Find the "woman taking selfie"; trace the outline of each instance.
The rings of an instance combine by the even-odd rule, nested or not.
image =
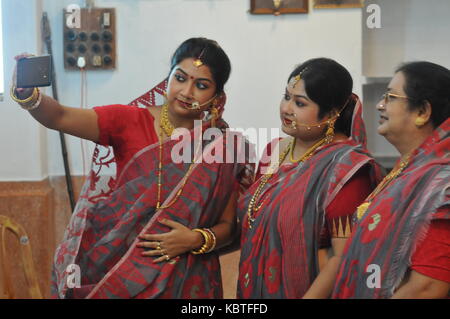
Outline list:
[[[174,53],[168,78],[129,105],[113,105],[84,109],[66,107],[35,89],[12,89],[13,98],[44,126],[103,145],[112,146],[114,154],[100,155],[101,146],[97,146],[94,152],[92,171],[83,188],[63,241],[57,249],[54,262],[53,283],[53,296],[64,298],[221,298],[222,292],[219,261],[215,249],[225,245],[233,238],[235,223],[235,209],[239,187],[247,181],[251,167],[243,163],[205,162],[202,156],[211,149],[226,149],[226,138],[199,141],[194,138],[195,129],[203,132],[212,127],[224,132],[228,124],[221,118],[226,98],[223,90],[231,69],[230,61],[220,46],[214,41],[203,38],[191,38],[182,43]],[[170,137],[177,132],[189,140],[188,161],[174,161],[172,149],[179,144],[179,139]],[[81,276],[81,287],[67,287],[70,265],[78,265]],[[99,172],[116,164],[117,170],[115,177],[103,178]],[[165,95],[164,105],[156,105],[157,95]]]

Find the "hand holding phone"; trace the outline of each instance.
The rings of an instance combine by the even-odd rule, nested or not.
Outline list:
[[[17,69],[16,88],[29,88],[49,86],[51,85],[52,77],[51,55],[37,56],[32,56],[25,54],[20,56],[16,57],[17,63]]]

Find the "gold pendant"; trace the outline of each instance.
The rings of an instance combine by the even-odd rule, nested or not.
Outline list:
[[[370,205],[370,202],[364,202],[364,203],[358,206],[357,209],[357,217],[359,221],[364,215]]]

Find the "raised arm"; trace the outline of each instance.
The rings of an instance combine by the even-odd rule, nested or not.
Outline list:
[[[28,112],[39,122],[46,127],[51,129],[58,130],[64,133],[68,134],[92,141],[97,142],[99,137],[99,128],[97,122],[97,115],[95,111],[91,109],[83,109],[64,106],[54,99],[48,96],[42,94],[41,102],[37,104],[37,107]],[[22,101],[27,101],[33,94],[33,89],[16,88],[16,72],[14,72],[13,83],[14,89],[12,93],[17,100]],[[30,105],[37,101],[37,96],[26,103],[18,103],[22,105],[26,104]],[[29,56],[28,54],[23,54],[15,57],[16,61],[22,58]]]

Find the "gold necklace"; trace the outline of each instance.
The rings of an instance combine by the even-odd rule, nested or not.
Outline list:
[[[256,190],[251,199],[247,210],[248,222],[250,230],[255,220],[254,213],[258,212],[264,203],[264,200],[258,205],[255,206],[260,199],[261,193],[264,187],[272,176],[276,167],[279,167],[286,157],[288,153],[294,149],[295,138],[290,141],[290,142],[286,148],[280,156],[278,162],[273,165],[269,168],[268,173],[263,175],[259,184]],[[309,159],[317,149],[327,141],[325,136],[325,138],[321,140],[308,149],[305,153],[299,160],[295,160],[295,163],[303,162]],[[292,156],[291,159],[292,162]]]
[[[167,128],[173,131],[174,127],[173,126],[168,119],[168,117],[166,117],[167,122],[165,124],[164,121],[164,114],[168,115],[167,114],[167,104],[164,104],[162,111],[162,115],[160,119],[160,125],[161,129],[159,135],[159,157],[158,174],[157,197],[157,202],[156,209],[164,209],[169,207],[175,203],[180,196],[189,177],[192,172],[193,167],[196,161],[195,160],[196,156],[198,153],[202,144],[200,140],[194,154],[194,158],[182,180],[182,184],[180,188],[177,192],[173,199],[166,205],[162,206],[161,203],[162,174],[163,164],[163,130],[170,138],[171,132],[166,131]],[[168,123],[170,126],[165,128],[165,125]]]
[[[410,161],[411,153],[410,153],[404,159],[400,161],[398,168],[392,170],[378,185],[375,189],[366,199],[362,204],[357,207],[357,219],[360,220],[364,216],[372,201],[375,196],[379,193],[404,170],[408,166]]]
[[[168,137],[170,137],[172,134],[175,128],[171,122],[170,121],[168,115],[168,105],[166,102],[162,107],[160,121],[160,126],[161,128]]]
[[[317,148],[321,146],[327,142],[327,137],[324,138],[320,140],[307,150],[298,160],[294,159],[294,152],[295,146],[294,144],[291,148],[290,156],[290,160],[292,163],[296,163],[305,161],[311,157],[316,150]]]

